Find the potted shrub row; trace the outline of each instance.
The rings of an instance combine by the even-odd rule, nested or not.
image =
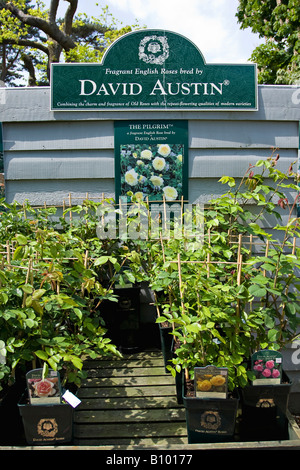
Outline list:
[[[118,214],[111,201],[105,204],[86,201],[81,205],[67,209],[72,218],[57,218],[54,209],[34,209],[29,206],[9,205],[2,201],[3,212],[0,223],[0,242],[2,246],[0,273],[0,332],[1,350],[5,351],[1,373],[10,383],[19,375],[25,380],[27,371],[46,367],[61,374],[63,387],[67,383],[79,386],[84,373],[82,369],[84,358],[120,353],[107,331],[104,316],[106,301],[117,305],[119,298],[117,284],[146,282],[156,295],[158,311],[157,323],[171,325],[168,336],[177,347],[166,360],[166,367],[175,377],[183,379],[184,388],[190,379],[194,386],[201,382],[197,374],[200,370],[210,367],[219,368],[222,373],[213,372],[212,376],[225,376],[226,390],[222,397],[200,396],[188,397],[183,393],[181,397],[187,409],[190,403],[203,402],[212,404],[212,400],[232,404],[236,414],[236,403],[246,403],[245,394],[253,390],[256,395],[259,387],[252,382],[257,379],[251,364],[252,355],[261,351],[280,351],[295,338],[299,323],[298,266],[298,248],[295,241],[298,236],[298,219],[292,217],[298,200],[287,201],[286,190],[298,192],[298,185],[291,182],[292,174],[284,174],[277,167],[279,157],[272,157],[250,165],[241,181],[225,176],[220,181],[230,187],[223,196],[210,201],[203,214],[204,237],[193,236],[144,238],[122,238],[98,237],[97,228],[107,207]],[[278,218],[278,226],[273,227],[272,234],[263,229],[260,222],[266,213]],[[200,439],[224,439],[226,432],[209,432],[199,432]],[[134,210],[150,212],[148,201],[139,201]],[[138,219],[138,212],[133,212],[127,223],[135,223]],[[280,221],[279,210],[289,213],[284,222]],[[287,389],[283,372],[280,385]],[[231,439],[232,431],[228,431],[227,438]],[[213,415],[208,419],[213,427]]]
[[[19,395],[14,397],[13,406],[10,411],[10,418],[15,414],[21,394],[26,390],[26,373],[30,370],[48,367],[61,375],[63,387],[77,388],[86,374],[82,370],[84,358],[94,358],[105,355],[121,355],[109,336],[101,312],[102,302],[108,300],[114,302],[118,300],[113,288],[114,276],[121,268],[127,258],[123,256],[123,252],[116,252],[112,258],[106,246],[107,240],[100,240],[96,234],[96,211],[93,203],[87,201],[85,205],[85,218],[72,219],[72,223],[62,218],[55,218],[55,210],[34,209],[26,204],[22,206],[15,204],[9,205],[3,200],[0,227],[1,254],[0,277],[0,335],[2,360],[0,373],[2,386],[11,394],[17,383]],[[28,409],[25,405],[18,410]],[[111,279],[108,284],[106,278]]]
[[[272,404],[268,417],[278,422],[278,415],[283,414],[283,426],[274,433],[280,439],[285,435],[288,400],[291,385],[283,370],[276,385],[271,383],[270,377],[263,377],[266,381],[258,386],[257,377],[251,363],[253,353],[277,354],[297,337],[299,322],[299,296],[297,271],[299,264],[296,240],[299,235],[298,220],[294,215],[298,196],[289,203],[285,193],[287,188],[298,193],[298,186],[291,181],[291,168],[285,175],[277,168],[278,156],[261,161],[249,167],[243,179],[238,183],[231,177],[221,177],[221,183],[230,185],[228,191],[221,197],[211,201],[203,216],[204,230],[203,244],[199,247],[185,240],[166,241],[161,259],[153,272],[153,287],[166,292],[165,286],[172,289],[172,304],[156,321],[174,324],[172,334],[180,344],[168,367],[174,377],[183,372],[185,384],[189,379],[195,384],[195,369],[211,366],[227,369],[228,397],[220,399],[223,403],[239,399],[243,420],[257,412],[256,421],[261,415],[263,424],[266,417],[266,403]],[[260,222],[266,213],[272,214],[280,222],[280,210],[288,212],[284,222],[278,223],[271,232],[263,229]],[[187,421],[190,421],[188,408],[189,404],[207,400],[212,405],[210,399],[196,397],[190,399],[183,395],[184,403],[187,409]],[[208,432],[201,429],[197,421],[198,437],[190,437],[192,443],[197,439],[201,442],[208,438]],[[225,433],[210,433],[210,440],[226,439]],[[243,438],[256,439],[255,430],[252,436],[248,434]],[[239,428],[240,434],[250,427],[246,425]],[[265,374],[272,373],[271,369],[266,369]],[[272,364],[273,359],[269,358],[268,366]],[[228,433],[228,438],[233,438],[233,434]]]

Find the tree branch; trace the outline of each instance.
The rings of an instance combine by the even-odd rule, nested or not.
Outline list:
[[[12,39],[7,39],[1,40],[1,42],[0,43],[4,45],[17,45],[27,47],[31,47],[39,50],[43,52],[49,56],[49,52],[48,48],[40,43],[33,41],[21,39],[16,39],[10,38]]]
[[[73,18],[74,18],[78,5],[78,0],[66,0],[70,4],[66,12],[65,17],[64,31],[66,35],[71,35],[72,31]]]
[[[9,11],[24,24],[35,27],[41,30],[51,38],[56,41],[67,51],[75,47],[76,46],[74,42],[71,37],[67,35],[62,31],[59,28],[55,23],[46,21],[41,18],[31,15],[26,14],[21,10],[15,6],[12,2],[8,2],[0,1],[0,7],[5,9]],[[53,0],[54,4],[56,4],[58,0]]]
[[[28,85],[32,87],[32,86],[36,86],[36,82],[35,69],[32,60],[30,56],[26,54],[22,54],[21,57],[24,63],[24,66],[27,71],[28,71],[29,75],[28,81]]]

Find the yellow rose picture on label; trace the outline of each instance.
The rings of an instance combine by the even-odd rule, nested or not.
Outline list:
[[[195,384],[196,397],[217,398],[227,398],[227,384],[228,370],[225,368],[219,368],[215,366],[208,366],[202,368],[197,366],[194,371],[195,376],[194,380]]]

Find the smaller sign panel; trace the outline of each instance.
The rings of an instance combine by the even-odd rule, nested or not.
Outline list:
[[[115,122],[115,159],[116,203],[120,197],[127,198],[128,203],[132,200],[145,200],[161,202],[170,202],[182,199],[188,199],[188,121],[165,120],[163,121],[125,121]]]
[[[253,354],[251,361],[251,371],[255,374],[255,378],[252,383],[254,385],[269,384],[276,384],[281,383],[282,373],[282,355],[280,352],[269,350],[262,350]]]
[[[61,387],[60,376],[58,372],[53,370],[49,370],[48,376],[43,377],[43,369],[35,369],[30,371],[26,374],[26,378],[28,393],[30,404],[38,405],[47,404],[56,404],[61,402]]]
[[[194,370],[194,384],[196,395],[196,397],[205,398],[217,398],[226,399],[228,394],[228,369],[214,366],[208,366],[204,367],[196,367]]]

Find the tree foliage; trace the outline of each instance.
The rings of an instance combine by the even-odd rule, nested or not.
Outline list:
[[[63,60],[67,62],[100,62],[105,51],[116,38],[138,27],[138,25],[127,26],[119,25],[109,12],[107,7],[101,8],[98,17],[90,17],[83,13],[77,13],[78,5],[78,0],[51,0],[49,10],[42,1],[22,0],[0,0],[0,23],[1,27],[0,36],[1,70],[0,80],[9,85],[16,86],[19,78],[25,70],[29,73],[28,85],[32,86],[49,84],[50,66],[52,62],[59,62]],[[58,9],[61,3],[68,3],[64,18],[58,17]]]
[[[265,43],[255,48],[250,59],[258,64],[259,76],[258,75],[259,83],[278,84],[294,84],[300,82],[300,5],[299,0],[239,0],[238,11],[236,15],[240,24],[242,29],[251,28],[254,33],[258,33],[260,37],[265,37]]]

